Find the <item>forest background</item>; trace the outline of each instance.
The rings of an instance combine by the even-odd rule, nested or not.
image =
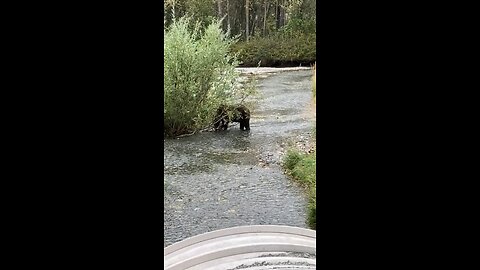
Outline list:
[[[222,19],[221,26],[222,30],[228,34],[230,38],[236,38],[238,42],[231,46],[231,51],[238,54],[241,66],[283,67],[290,66],[305,66],[312,65],[316,59],[316,2],[312,0],[164,0],[164,23],[167,28],[175,19],[188,15],[193,21],[198,22],[201,28],[205,28],[215,20]]]

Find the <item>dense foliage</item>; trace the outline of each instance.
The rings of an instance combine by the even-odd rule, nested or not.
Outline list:
[[[204,26],[210,24],[213,18],[220,19],[224,18],[221,26],[224,31],[230,29],[232,36],[241,35],[242,40],[246,40],[250,37],[259,36],[265,37],[274,34],[281,29],[299,25],[310,32],[314,32],[316,17],[316,0],[310,0],[215,0],[211,1],[199,0],[164,0],[165,21],[167,26],[172,23],[175,17],[178,18],[187,15]]]
[[[260,66],[296,66],[300,64],[306,65],[315,62],[316,56],[316,1],[312,0],[215,0],[211,1],[197,0],[164,0],[165,22],[167,26],[173,22],[175,17],[177,18],[187,15],[193,18],[202,27],[208,25],[215,19],[222,20],[220,26],[225,32],[229,31],[232,36],[239,37],[240,43],[231,50],[239,53],[239,59],[243,66],[258,66],[260,61]]]
[[[263,37],[254,38],[247,42],[240,42],[232,46],[232,52],[237,53],[242,66],[262,66],[266,67],[283,66],[295,66],[302,65],[307,66],[315,62],[316,58],[316,54],[315,35],[299,34],[294,38],[288,38],[281,35],[262,38]]]
[[[183,17],[175,21],[166,28],[164,34],[164,127],[166,136],[175,136],[183,134],[193,133],[208,126],[212,123],[216,110],[221,103],[229,104],[236,97],[242,95],[241,90],[235,83],[238,74],[233,70],[238,64],[235,56],[230,54],[229,49],[234,40],[228,37],[227,33],[223,32],[220,26],[220,22],[215,20],[202,31],[199,24],[192,23],[191,18]]]

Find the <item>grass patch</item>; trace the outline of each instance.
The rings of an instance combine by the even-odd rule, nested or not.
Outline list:
[[[287,172],[292,178],[303,186],[308,194],[309,200],[307,212],[307,223],[311,229],[316,229],[316,151],[306,154],[302,153],[297,150],[289,150],[287,153],[283,163],[285,168]]]

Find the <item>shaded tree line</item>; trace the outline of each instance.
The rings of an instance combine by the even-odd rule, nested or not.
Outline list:
[[[164,6],[165,26],[171,25],[174,17],[179,18],[187,15],[191,17],[203,27],[209,24],[215,19],[223,19],[221,27],[223,31],[230,30],[230,36],[239,36],[241,40],[247,41],[253,37],[267,37],[282,31],[290,31],[315,32],[316,12],[316,2],[313,0],[164,0]]]

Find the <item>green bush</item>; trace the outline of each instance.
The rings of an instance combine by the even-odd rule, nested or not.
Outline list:
[[[168,26],[164,32],[164,131],[166,136],[176,136],[196,132],[208,126],[212,123],[216,110],[222,103],[228,104],[241,95],[241,90],[235,82],[238,76],[234,69],[238,64],[236,56],[230,53],[229,48],[236,41],[228,37],[228,33],[222,32],[219,21],[215,21],[201,31],[200,24],[192,24],[188,17],[182,17]]]
[[[285,33],[267,37],[256,37],[247,42],[238,42],[232,46],[232,52],[237,53],[240,60],[243,66],[258,66],[260,61],[260,66],[273,66],[294,64],[301,63],[313,63],[316,59],[316,35],[312,34],[298,33],[293,36],[290,34]]]
[[[306,190],[308,194],[309,200],[307,211],[307,222],[310,228],[316,229],[316,153],[303,154],[296,150],[289,150],[286,155],[283,164],[289,175],[303,186]]]

